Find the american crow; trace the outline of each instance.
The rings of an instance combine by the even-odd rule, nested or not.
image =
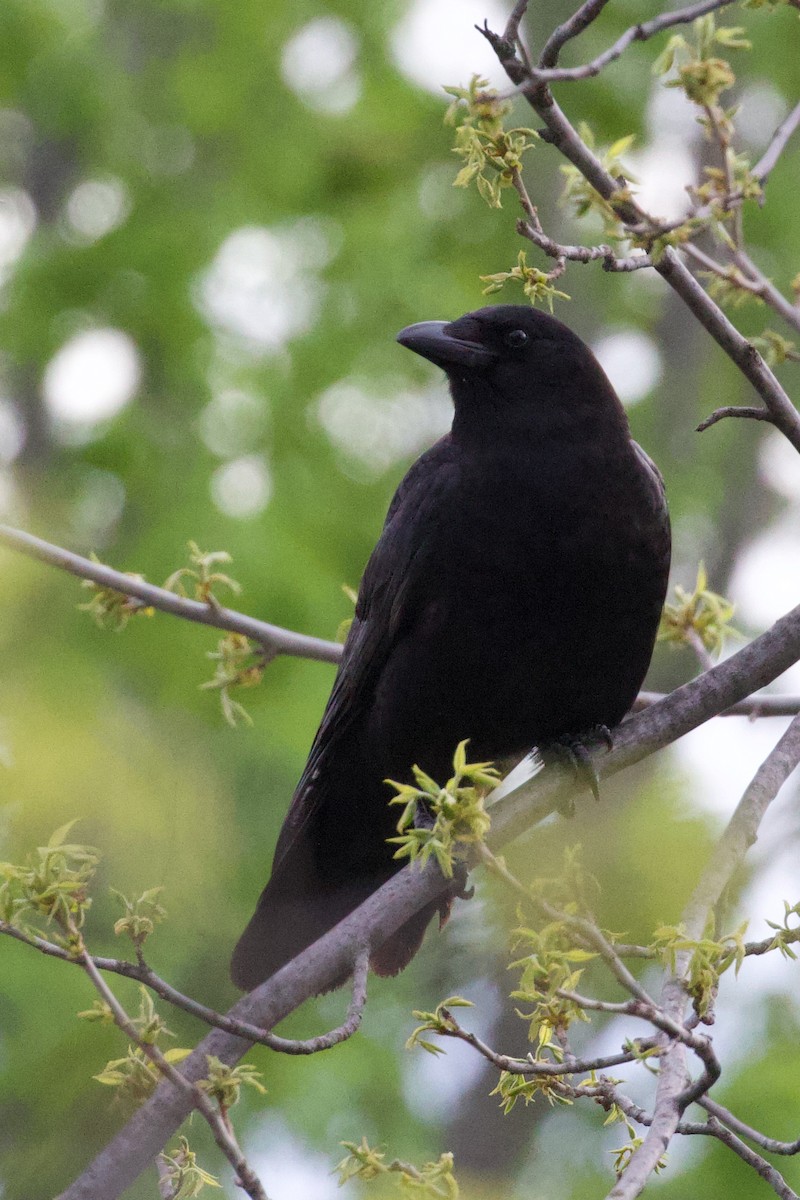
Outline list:
[[[527,307],[502,305],[481,309],[450,323],[432,321],[410,326],[397,336],[400,343],[443,368],[448,377],[455,409],[452,430],[417,460],[402,480],[362,579],[356,611],[330,698],[277,843],[271,878],[233,955],[232,978],[241,988],[252,989],[333,926],[398,869],[386,840],[395,833],[396,815],[385,780],[408,778],[413,763],[441,781],[449,777],[456,743],[468,737],[470,759],[496,760],[619,722],[631,706],[647,670],[666,589],[670,555],[669,523],[661,475],[632,438],[622,405],[591,350],[559,320]],[[372,954],[371,967],[382,976],[397,973],[411,960],[435,911],[446,913],[450,900],[429,905]]]

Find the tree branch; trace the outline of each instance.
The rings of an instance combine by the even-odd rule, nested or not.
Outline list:
[[[153,1064],[165,1080],[181,1091],[192,1107],[199,1111],[209,1126],[215,1141],[235,1171],[238,1183],[252,1200],[268,1200],[260,1181],[245,1158],[230,1126],[222,1113],[217,1111],[210,1099],[195,1082],[191,1082],[167,1060],[155,1043],[142,1038],[129,1016],[103,978],[80,940],[79,961],[98,993],[110,1010],[117,1025]],[[77,928],[70,931],[80,939]]]
[[[772,423],[772,415],[764,408],[745,406],[735,406],[727,405],[714,410],[711,414],[696,426],[696,432],[703,432],[723,419],[730,418],[747,419]]]
[[[752,174],[763,186],[771,172],[777,163],[789,140],[800,124],[800,101],[781,123],[776,130],[770,143],[762,157],[753,169]]]
[[[344,1022],[338,1027],[309,1039],[286,1039],[248,1022],[236,1020],[228,1014],[221,1014],[180,992],[155,973],[143,959],[138,962],[95,955],[91,956],[95,969],[137,981],[167,1002],[197,1018],[212,1027],[221,1029],[256,1044],[264,1045],[276,1052],[292,1055],[308,1055],[332,1048],[354,1035],[360,1025],[366,1001],[368,954],[362,953],[357,957],[351,999]],[[38,935],[29,933],[5,921],[0,921],[0,933],[28,945],[46,955],[74,965],[83,965],[67,949]]]
[[[285,655],[335,663],[340,660],[342,647],[336,643],[294,632],[259,620],[221,606],[202,603],[179,595],[56,546],[23,531],[0,524],[0,544],[57,567],[74,575],[138,600],[144,605],[196,623],[241,634],[257,642],[271,655]]]
[[[790,1142],[783,1142],[769,1137],[742,1121],[728,1110],[708,1097],[698,1097],[697,1103],[724,1125],[743,1137],[753,1141],[763,1149],[770,1153],[785,1156],[793,1156],[800,1153],[800,1138]]]
[[[450,888],[432,861],[423,871],[411,866],[403,869],[342,922],[248,996],[241,999],[228,1014],[234,1018],[269,1030],[310,996],[321,992],[348,971],[362,946],[378,946],[420,909]],[[800,605],[748,646],[629,720],[616,731],[614,748],[594,759],[600,777],[608,777],[655,752],[772,681],[800,657]],[[190,1107],[183,1095],[164,1083],[59,1200],[114,1200],[139,1176],[186,1117]],[[489,845],[495,849],[544,818],[579,791],[571,771],[552,766],[493,804]],[[250,1048],[246,1040],[216,1029],[205,1038],[182,1065],[182,1073],[191,1080],[205,1076],[207,1054],[213,1054],[231,1065]]]
[[[722,717],[747,716],[751,718],[792,716],[800,711],[800,695],[784,695],[769,693],[755,694],[745,700],[733,705],[728,709],[715,715]],[[639,711],[665,698],[665,693],[641,691],[634,705],[634,711]]]
[[[515,44],[504,35],[495,34],[486,26],[480,30],[491,44],[510,79],[516,85],[545,124],[549,142],[571,162],[591,185],[612,207],[617,216],[632,233],[654,228],[656,223],[625,190],[620,195],[620,180],[613,177],[579,135],[555,100],[548,86],[548,74],[529,70],[517,55]],[[749,341],[742,335],[696,280],[671,246],[667,246],[654,268],[682,299],[701,324],[738,367],[762,398],[774,423],[800,453],[800,415],[772,371]],[[710,0],[707,4],[663,15],[647,26],[635,27],[616,44],[620,54],[636,38],[635,31],[659,25],[652,32],[668,27],[680,15],[686,20],[724,5],[728,0]],[[594,72],[585,68],[577,68],[566,75],[559,70],[558,78],[583,78]]]
[[[665,13],[649,21],[631,26],[606,50],[589,62],[572,68],[555,67],[561,49],[566,42],[580,33],[593,22],[605,6],[608,0],[588,0],[569,20],[555,30],[546,44],[537,67],[528,69],[525,80],[512,80],[521,88],[563,81],[584,80],[598,75],[606,67],[618,59],[634,42],[643,41],[679,24],[687,24],[707,13],[729,6],[735,0],[704,0],[686,8]],[[516,22],[517,28],[527,6],[526,2],[516,6],[515,13],[522,8]],[[511,45],[508,24],[502,37]]]
[[[763,816],[783,784],[800,762],[800,717],[795,717],[787,730],[761,766],[745,791],[691,897],[682,916],[687,939],[695,941],[703,937],[709,913],[719,901],[723,891],[754,841]],[[642,1144],[634,1152],[623,1174],[606,1200],[634,1200],[642,1191],[666,1150],[687,1105],[704,1093],[715,1079],[715,1064],[706,1060],[706,1074],[687,1090],[684,1046],[677,1039],[667,1046],[662,1056],[652,1124]],[[687,949],[678,955],[676,971],[665,981],[660,1006],[676,1020],[681,1021],[687,1000],[684,982],[690,966],[691,952]]]

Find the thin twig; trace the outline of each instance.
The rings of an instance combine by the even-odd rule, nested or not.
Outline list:
[[[727,405],[717,409],[696,426],[696,432],[703,432],[720,421],[728,418],[747,419],[772,423],[772,415],[764,408],[748,406],[739,406]]]
[[[763,816],[782,785],[800,761],[800,717],[796,717],[758,770],[745,791],[693,893],[681,917],[687,939],[696,941],[702,936],[708,916],[754,841]],[[704,1058],[705,1072],[702,1079],[687,1089],[684,1049],[680,1041],[674,1039],[662,1056],[652,1124],[643,1142],[633,1153],[622,1176],[608,1195],[607,1200],[632,1200],[640,1194],[667,1148],[686,1106],[706,1090],[718,1072],[718,1064],[710,1057]],[[662,990],[660,1009],[679,1022],[686,1004],[684,980],[688,973],[691,955],[687,949],[677,955],[676,970],[666,981]]]
[[[0,543],[77,576],[141,601],[145,605],[196,623],[241,634],[256,641],[269,653],[306,658],[327,662],[339,662],[342,648],[339,644],[297,633],[256,619],[232,610],[183,597],[172,592],[68,551],[21,530],[0,524]]]
[[[525,1059],[514,1058],[495,1051],[474,1033],[464,1030],[449,1013],[449,1022],[447,1026],[435,1031],[438,1036],[449,1037],[462,1041],[471,1046],[483,1057],[499,1070],[511,1074],[533,1077],[557,1077],[600,1071],[636,1061],[653,1043],[647,1040],[638,1040],[636,1050],[624,1050],[614,1055],[591,1058],[572,1057],[563,1063],[535,1059],[531,1056]]]
[[[683,300],[701,324],[738,367],[762,398],[775,425],[800,452],[800,416],[777,378],[759,353],[737,329],[697,281],[671,246],[667,246],[654,267]],[[548,141],[558,149],[613,208],[618,218],[632,231],[653,228],[654,221],[626,191],[620,196],[620,181],[615,179],[579,135],[555,100],[543,76],[533,78],[515,52],[514,44],[484,26],[481,31],[493,47],[513,84],[520,85],[527,100],[543,121],[548,131]],[[660,29],[716,8],[723,7],[723,3],[707,3],[656,18]],[[636,26],[633,30],[652,28],[654,21],[647,26]],[[632,34],[619,53],[635,38]]]
[[[238,1182],[252,1200],[269,1200],[262,1185],[245,1158],[228,1122],[226,1122],[200,1087],[189,1081],[168,1061],[155,1044],[141,1038],[135,1026],[93,962],[92,957],[83,946],[78,956],[83,967],[98,993],[111,1010],[115,1022],[131,1041],[138,1045],[164,1078],[183,1091],[191,1102],[192,1107],[197,1109],[208,1123],[215,1141],[235,1171]]]
[[[605,269],[612,272],[630,272],[653,266],[652,260],[643,250],[626,257],[619,257],[611,246],[604,244],[590,246],[562,244],[555,241],[526,221],[517,221],[517,232],[542,250],[550,257],[559,260],[575,261],[585,264],[601,260]]]
[[[727,1109],[713,1100],[708,1096],[698,1098],[697,1103],[724,1125],[736,1133],[754,1142],[769,1153],[785,1156],[793,1156],[800,1153],[800,1138],[790,1142],[784,1142],[769,1137],[739,1119]]]
[[[692,627],[686,631],[686,641],[695,654],[702,669],[707,670],[714,666],[714,658],[703,642],[702,638],[696,629]]]
[[[681,248],[683,253],[697,262],[711,273],[760,299],[774,309],[787,323],[800,333],[800,308],[790,302],[768,277],[764,275],[741,246],[734,253],[735,265],[721,263],[692,243],[687,241]]]
[[[787,115],[777,128],[769,145],[761,158],[752,170],[752,174],[763,186],[779,159],[792,135],[800,125],[800,101],[794,109]]]
[[[529,69],[526,79],[512,80],[521,88],[564,81],[584,80],[598,75],[606,67],[618,59],[633,42],[644,41],[676,25],[689,23],[707,13],[729,6],[735,0],[706,0],[683,9],[665,13],[649,21],[631,26],[607,49],[591,61],[572,68],[562,68],[545,64],[545,57],[555,62],[564,43],[581,32],[594,20],[605,5],[597,0],[588,0],[574,17],[557,29],[546,45],[538,67]],[[522,10],[516,21],[517,28],[528,4],[518,4],[514,11]],[[575,32],[569,32],[567,37],[560,36],[562,30],[571,27],[575,21]],[[510,43],[508,24],[502,38]]]
[[[256,1044],[264,1045],[277,1052],[293,1055],[311,1055],[331,1048],[347,1040],[356,1033],[360,1025],[366,1000],[368,952],[361,952],[357,957],[354,970],[352,996],[344,1022],[338,1027],[309,1039],[286,1039],[245,1021],[240,1021],[218,1012],[180,992],[156,974],[142,959],[137,963],[126,960],[92,955],[92,961],[97,969],[139,982],[167,1002],[197,1018],[212,1027],[218,1028]],[[37,935],[30,934],[8,923],[0,921],[0,934],[9,936],[40,951],[44,954],[77,965],[82,965],[68,950]]]
[[[597,17],[609,0],[588,0],[565,22],[556,28],[546,43],[541,53],[538,66],[540,71],[556,67],[561,50],[568,41],[580,35]]]

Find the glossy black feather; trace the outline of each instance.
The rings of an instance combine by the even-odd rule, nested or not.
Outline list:
[[[666,587],[669,559],[669,525],[661,476],[631,437],[623,408],[597,361],[580,339],[554,318],[527,308],[497,305],[444,326],[435,322],[405,330],[400,339],[447,370],[455,407],[453,430],[417,461],[400,484],[363,578],[354,619],[330,699],[276,847],[272,876],[234,953],[233,978],[241,987],[252,988],[348,913],[397,869],[385,839],[393,834],[397,810],[389,808],[385,778],[407,778],[414,762],[438,779],[448,777],[454,747],[469,736],[471,756],[496,760],[601,724],[614,727],[632,704],[647,670]],[[431,906],[373,955],[373,968],[390,975],[407,964],[438,906]]]

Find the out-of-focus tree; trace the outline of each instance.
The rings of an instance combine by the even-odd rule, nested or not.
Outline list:
[[[341,584],[356,585],[403,467],[448,424],[449,404],[437,376],[392,347],[395,330],[417,319],[455,316],[482,303],[480,277],[510,271],[518,256],[513,190],[493,214],[474,188],[457,190],[442,84],[466,85],[475,70],[507,89],[472,19],[502,30],[508,14],[498,6],[427,0],[398,5],[253,3],[8,0],[0,14],[0,504],[3,520],[161,583],[185,561],[186,542],[231,553],[243,610],[285,627],[331,639],[350,608]],[[3,551],[0,630],[5,686],[0,706],[2,858],[15,861],[73,817],[81,821],[70,837],[103,850],[89,922],[93,952],[117,954],[112,928],[120,913],[105,884],[132,895],[160,885],[170,919],[152,944],[159,971],[184,992],[223,1012],[235,997],[226,975],[230,947],[250,911],[331,681],[331,666],[279,657],[244,698],[254,724],[229,728],[205,682],[220,635],[162,615],[133,620],[119,637],[96,627],[78,606],[92,597],[27,559]],[[269,1095],[244,1097],[237,1132],[273,1200],[305,1190],[324,1197],[339,1141],[385,1143],[406,1160],[436,1162],[452,1145],[466,1194],[601,1195],[611,1186],[598,1163],[600,1113],[516,1112],[497,1130],[494,1074],[479,1077],[468,1048],[454,1042],[444,1061],[401,1050],[420,1010],[456,991],[476,1001],[475,1029],[508,1052],[527,1054],[524,1026],[508,1021],[508,936],[514,905],[489,883],[399,979],[372,983],[361,1034],[333,1052],[307,1059],[254,1050]],[[737,626],[754,635],[796,602],[799,477],[789,442],[767,424],[726,420],[699,436],[694,426],[720,406],[754,404],[751,386],[652,269],[604,274],[600,263],[570,264],[558,313],[594,345],[630,409],[632,428],[665,473],[676,533],[675,580],[689,588],[703,559],[713,587],[738,601]],[[690,751],[653,758],[604,787],[603,803],[508,849],[508,865],[527,883],[575,841],[591,846],[591,870],[600,883],[599,923],[639,942],[677,920],[718,828],[778,733],[773,722],[718,721]],[[0,1184],[8,1200],[54,1195],[108,1140],[125,1118],[93,1076],[124,1052],[117,1030],[72,1018],[92,1005],[92,989],[80,972],[4,938],[0,995]],[[684,93],[651,71],[673,30],[629,48],[594,79],[553,85],[575,123],[585,118],[599,147],[636,135],[623,160],[640,179],[643,208],[677,221],[703,160],[725,168]],[[738,1029],[720,1095],[761,1127],[790,1140],[797,1018],[786,976],[747,960],[736,983],[726,975],[719,1022]],[[736,149],[756,163],[800,96],[799,26],[795,6],[764,3],[734,9],[754,47],[705,55],[735,61],[723,108],[738,103]],[[791,304],[800,264],[798,141],[792,141],[745,216],[748,251]],[[736,878],[757,939],[781,916],[796,823],[784,813],[767,824],[757,879]],[[555,204],[563,183],[555,150],[542,142],[526,155],[524,177],[550,238],[567,245],[592,240],[570,207]],[[689,1170],[702,1172],[704,1190],[751,1196],[751,1175],[719,1146],[668,1168],[661,1190],[684,1193]],[[658,5],[612,3],[563,53],[566,62],[587,63]],[[337,1024],[342,1002],[334,995],[308,1005],[281,1030],[302,1037]],[[665,692],[695,672],[693,654],[658,651],[651,684]],[[574,4],[536,5],[527,16],[527,44],[540,49]],[[791,330],[753,301],[730,313],[746,337]],[[197,1022],[170,1011],[177,1046],[197,1040]],[[214,1170],[208,1134],[192,1126],[191,1145]],[[798,367],[791,357],[775,368],[791,393]],[[526,263],[546,273],[554,263],[529,244]],[[139,1006],[135,985],[114,981],[129,1010]],[[537,123],[521,96],[512,123]],[[154,1195],[152,1178],[129,1194]],[[596,1042],[608,1054],[615,1026]],[[594,1147],[576,1166],[574,1146]],[[780,340],[761,345],[779,360]]]

